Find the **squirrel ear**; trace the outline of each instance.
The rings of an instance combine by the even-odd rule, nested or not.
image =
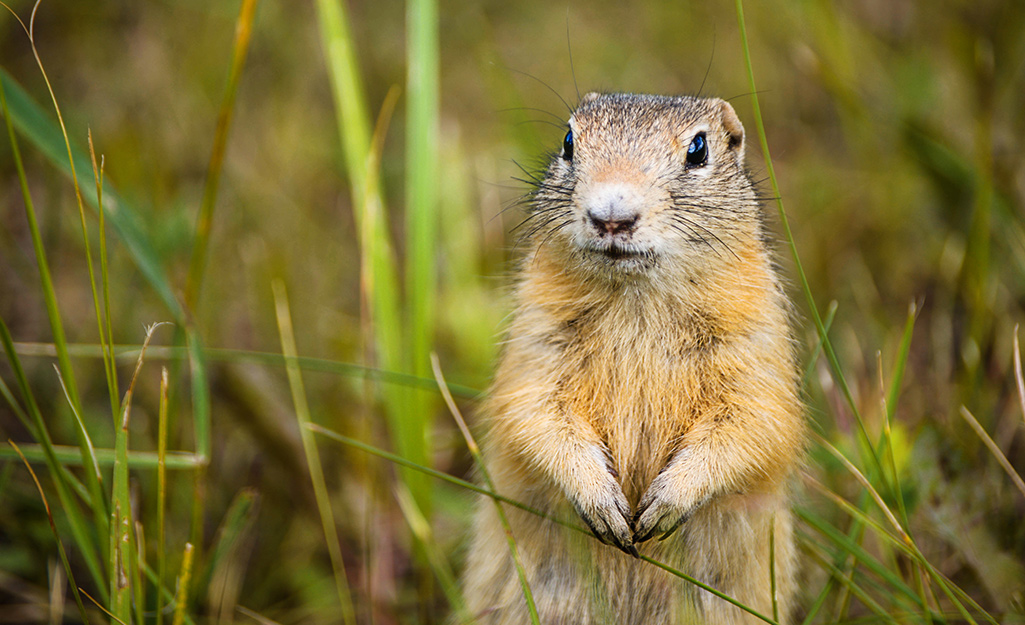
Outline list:
[[[738,149],[741,155],[743,154],[744,138],[744,128],[733,108],[729,103],[723,100],[719,100],[719,106],[723,125],[727,135],[729,149]]]

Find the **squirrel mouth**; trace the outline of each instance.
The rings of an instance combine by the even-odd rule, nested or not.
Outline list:
[[[625,245],[616,242],[600,243],[593,242],[586,248],[591,252],[605,257],[613,261],[626,261],[642,259],[650,256],[650,251],[631,245]]]

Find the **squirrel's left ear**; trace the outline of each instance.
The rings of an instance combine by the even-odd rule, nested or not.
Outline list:
[[[736,150],[742,159],[744,144],[744,129],[732,106],[727,102],[719,99],[718,103],[723,126],[726,133],[727,145],[730,150]]]

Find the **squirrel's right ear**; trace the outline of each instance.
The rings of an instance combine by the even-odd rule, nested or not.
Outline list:
[[[727,144],[730,149],[737,149],[742,157],[745,132],[743,126],[733,108],[729,103],[723,100],[719,100],[720,113],[723,125],[727,135]]]

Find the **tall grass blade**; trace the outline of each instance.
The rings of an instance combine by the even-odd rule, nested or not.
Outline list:
[[[83,624],[88,625],[89,621],[70,565],[45,494],[39,481],[34,471],[26,458],[21,456],[22,460],[32,477],[44,506],[52,533],[57,544],[62,564],[77,605]],[[20,456],[20,450],[14,442],[10,440],[8,442]]]
[[[840,581],[850,593],[874,613],[876,618],[883,622],[891,623],[895,625],[899,622],[890,615],[890,611],[874,600],[852,580],[849,576],[829,562],[827,557],[816,548],[811,547],[806,551],[820,567],[831,574],[831,578]]]
[[[405,259],[407,352],[406,371],[419,376],[429,376],[431,368],[429,359],[433,344],[437,286],[436,263],[436,243],[438,238],[439,170],[439,118],[440,96],[439,78],[438,11],[437,0],[407,0],[407,101],[406,142],[406,255]],[[434,395],[421,392],[411,392],[411,401],[404,419],[409,422],[417,445],[423,450],[407,449],[407,457],[422,460],[430,457],[427,434],[430,430]],[[413,492],[419,506],[427,517],[431,514],[430,480],[421,480]]]
[[[185,304],[190,309],[195,309],[201,288],[208,250],[210,234],[228,136],[234,110],[234,104],[241,75],[249,48],[257,0],[243,0],[237,20],[228,80],[219,112],[200,210],[196,226],[194,245],[185,290]]]
[[[309,431],[319,434],[337,442],[444,481],[454,485],[486,496],[497,502],[509,505],[552,522],[572,531],[580,533],[597,540],[589,529],[545,513],[486,488],[426,466],[420,465],[389,452],[330,430],[314,423],[310,423],[306,427]],[[769,623],[774,623],[772,619],[760,614],[733,598],[672,567],[647,556],[642,556],[641,559],[742,609]]]
[[[480,471],[485,484],[490,491],[496,492],[494,485],[477,444],[452,397],[447,391],[437,355],[431,353],[431,363],[443,397],[465,440],[468,448]],[[493,500],[500,521],[504,530],[530,616],[532,624],[539,625],[539,618],[536,606],[509,522],[499,501]]]
[[[334,98],[337,120],[360,241],[361,269],[361,287],[371,322],[376,366],[385,371],[405,370],[398,270],[390,238],[379,174],[380,158],[384,135],[394,102],[392,94],[386,99],[373,132],[355,52],[345,3],[335,0],[317,0],[316,5],[322,43]],[[383,396],[391,436],[400,455],[425,464],[429,457],[423,415],[411,412],[408,392],[396,392]],[[402,477],[425,510],[431,483],[414,473],[403,472]]]
[[[921,602],[921,597],[902,581],[899,576],[888,569],[860,545],[834,527],[830,523],[808,510],[798,509],[796,513],[798,517],[827,540],[835,545],[843,551],[850,554],[869,570],[893,589],[908,598],[919,607],[924,607]]]
[[[844,396],[858,425],[858,430],[877,475],[883,476],[882,464],[876,454],[863,419],[845,377],[811,291],[789,224],[774,170],[762,119],[747,35],[742,0],[735,0],[740,35],[749,81],[755,123],[769,178],[776,202],[781,226],[797,271],[800,284],[834,377]]]
[[[281,281],[275,280],[273,287],[278,327],[297,419],[299,424],[303,446],[313,486],[318,509],[333,568],[338,596],[342,611],[342,621],[348,625],[355,624],[355,616],[331,504],[315,439],[307,426],[312,423],[300,370],[296,361],[297,353],[287,296],[284,285]]]
[[[100,270],[103,304],[103,317],[100,321],[100,345],[102,349],[104,365],[113,418],[116,422],[118,407],[119,389],[113,347],[113,335],[111,315],[109,270],[107,256],[106,233],[102,194],[103,186],[104,160],[101,155],[98,165],[92,137],[91,129],[88,133],[88,147],[96,188],[98,224],[100,244]]]

